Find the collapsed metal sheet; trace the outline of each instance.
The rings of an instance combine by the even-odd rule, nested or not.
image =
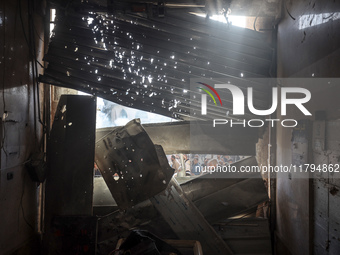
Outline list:
[[[218,154],[241,155],[256,155],[256,143],[258,140],[260,130],[256,128],[231,128],[223,127],[225,139],[220,139],[220,135],[212,134],[210,130],[211,128],[211,124],[203,121],[192,124],[188,121],[181,121],[177,122],[157,123],[143,125],[144,128],[153,142],[162,146],[166,154],[181,153],[209,153]],[[103,128],[96,131],[96,139],[98,140],[113,130],[115,128]],[[201,139],[190,139],[191,135],[193,137],[198,137]],[[220,132],[220,127],[218,127],[218,132]],[[206,146],[208,142],[211,146]]]
[[[212,20],[208,22],[203,18],[193,14],[189,10],[167,9],[166,18],[154,18],[130,12],[127,8],[123,13],[108,14],[96,11],[93,6],[84,1],[80,5],[74,3],[68,6],[66,13],[64,8],[58,10],[52,37],[44,60],[50,63],[39,80],[48,84],[76,89],[126,106],[153,112],[178,119],[202,119],[190,115],[190,109],[200,110],[199,93],[190,90],[190,79],[194,77],[213,80],[223,78],[227,79],[234,78],[242,82],[248,88],[249,78],[270,77],[273,55],[272,46],[267,43],[267,38],[265,34]],[[259,93],[255,94],[254,102],[258,102],[258,108],[268,107],[271,90],[270,86],[262,84],[257,84],[256,88]],[[225,118],[225,111],[218,107],[214,107],[219,118]],[[231,112],[232,108],[232,100],[227,100],[224,104]],[[198,94],[195,100],[189,98],[192,93]]]
[[[228,178],[227,173],[213,173],[192,180],[181,185],[182,189],[188,197],[197,207],[205,217],[208,222],[214,223],[220,220],[256,209],[259,204],[269,200],[268,196],[262,179],[260,173],[249,173],[248,178]],[[250,157],[233,164],[238,170],[242,166],[257,166],[257,162],[255,157]]]
[[[253,178],[219,178],[217,174],[209,175],[209,179],[205,176],[194,178],[189,177],[177,178],[181,183],[180,185],[188,199],[193,202],[208,222],[215,223],[221,220],[244,213],[255,211],[258,205],[269,200],[261,175],[257,173],[249,176]],[[112,198],[103,180],[99,177],[95,184],[94,197],[94,204],[97,205],[115,206],[116,204]],[[255,157],[251,157],[233,164],[239,168],[241,166],[249,166],[257,164]]]
[[[166,154],[181,153],[186,153],[190,152],[190,122],[186,121],[181,121],[179,122],[153,123],[151,124],[143,124],[143,127],[146,131],[153,142],[153,143],[161,145]],[[104,136],[108,133],[112,131],[111,127],[107,128],[96,129],[96,138],[97,140]]]
[[[129,122],[126,126],[117,128],[96,142],[95,160],[108,187],[117,204],[121,208],[127,208],[135,205],[157,194],[166,188],[173,174],[174,170],[168,165],[166,157],[161,146],[155,146],[141,125],[138,118]]]
[[[229,247],[206,220],[194,204],[188,199],[180,186],[173,177],[166,190],[150,199],[152,203],[165,220],[180,239],[189,240],[198,240],[202,245],[205,254],[222,254],[224,255],[233,254],[232,250]]]
[[[115,128],[105,135],[107,130],[97,133],[97,138],[101,137],[97,143],[96,154],[96,161],[111,192],[120,207],[126,208],[137,203],[135,208],[130,208],[126,216],[128,220],[123,222],[129,229],[141,223],[141,216],[138,209],[141,204],[149,212],[150,218],[159,213],[170,228],[181,239],[201,241],[204,252],[208,254],[234,254],[235,250],[239,250],[240,243],[244,240],[239,238],[230,241],[214,229],[211,224],[225,220],[232,216],[254,210],[260,203],[269,200],[261,177],[259,173],[250,174],[247,178],[231,178],[220,173],[211,174],[199,177],[179,185],[175,178],[170,179],[173,173],[165,156],[162,146],[154,145],[138,121],[134,120],[123,127]],[[239,169],[242,166],[249,166],[258,165],[254,156],[233,164]],[[155,173],[148,181],[138,178],[141,172],[146,174]],[[158,130],[154,128],[153,133],[158,134],[154,139],[162,140],[161,131],[168,132],[164,129]],[[162,168],[168,175],[164,187],[161,180]],[[265,251],[270,250],[270,242],[266,239],[263,244]],[[140,162],[141,157],[146,165],[137,164],[133,166],[126,163]],[[178,126],[183,128],[183,124],[174,125],[180,133]],[[115,174],[120,177],[114,181]],[[167,139],[162,142],[166,143]],[[135,180],[135,182],[128,181]]]

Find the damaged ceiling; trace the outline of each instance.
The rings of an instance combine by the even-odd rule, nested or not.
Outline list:
[[[165,15],[159,15],[159,11],[144,9],[138,5],[132,5],[129,10],[109,12],[105,9],[82,4],[75,7],[61,8],[57,10],[56,25],[44,60],[49,63],[40,79],[44,83],[76,89],[123,105],[180,119],[192,119],[190,109],[200,110],[200,91],[190,90],[190,79],[204,79],[212,84],[221,79],[228,79],[240,82],[240,87],[245,90],[248,85],[248,78],[269,78],[272,71],[273,49],[269,43],[265,34],[196,16],[195,12],[203,13],[197,2],[196,7],[184,8],[165,8]],[[267,107],[270,87],[265,84],[255,84],[254,103],[259,109]],[[232,109],[232,95],[227,93],[223,97],[228,99],[225,105],[228,109]],[[214,116],[225,116],[225,109],[216,108]]]

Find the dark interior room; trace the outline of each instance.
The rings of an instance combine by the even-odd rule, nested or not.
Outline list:
[[[334,0],[19,0],[2,0],[0,4],[0,82],[0,255],[265,255],[340,255],[340,92],[340,2]]]

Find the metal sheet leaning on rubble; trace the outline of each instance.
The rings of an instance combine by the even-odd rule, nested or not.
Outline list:
[[[196,240],[200,242],[204,251],[204,254],[222,254],[224,255],[233,254],[230,248],[207,221],[195,205],[187,197],[174,177],[173,177],[165,190],[149,199],[155,207],[179,238],[185,240]],[[169,167],[169,165],[164,154],[158,149],[163,147],[160,146],[155,146],[160,160],[161,167],[165,169]]]
[[[139,119],[135,119],[126,124],[124,127],[118,127],[108,134],[96,142],[95,160],[108,187],[118,206],[122,209],[130,207],[135,205],[163,191],[167,186],[173,174],[173,169],[163,161],[167,161],[164,152],[161,146],[155,146],[141,125]],[[161,161],[163,166],[161,168]]]
[[[257,206],[262,203],[269,200],[265,186],[260,173],[259,172],[235,173],[220,173],[216,172],[211,174],[202,175],[185,183],[181,184],[181,187],[186,195],[195,205],[205,217],[208,222],[212,224],[229,217],[235,216],[242,213],[247,213],[256,210]],[[249,166],[259,166],[255,157],[249,157],[240,161],[230,164],[238,170],[242,167]]]
[[[180,186],[173,177],[165,191],[155,196],[150,199],[155,208],[158,210],[165,220],[180,239],[189,240],[196,240],[200,242],[203,248],[204,254],[211,255],[221,254],[226,255],[233,254],[232,250],[229,247],[217,233],[210,224],[206,221],[204,217],[194,204],[188,199]]]

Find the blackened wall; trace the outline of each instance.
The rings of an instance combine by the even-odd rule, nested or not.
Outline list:
[[[37,184],[30,179],[24,163],[28,161],[32,153],[40,150],[42,126],[38,121],[37,92],[37,87],[34,88],[33,81],[32,54],[34,54],[33,45],[30,50],[27,43],[30,41],[29,28],[28,2],[32,5],[30,10],[34,10],[35,24],[34,36],[36,37],[36,55],[40,55],[43,48],[42,17],[39,13],[41,6],[40,1],[12,1],[5,0],[0,3],[0,101],[0,135],[1,139],[0,168],[0,254],[30,254],[31,252],[22,247],[32,248],[37,231],[38,199],[38,191]],[[27,38],[26,42],[24,30]]]
[[[340,41],[339,32],[340,22],[337,16],[339,12],[339,2],[330,0],[303,1],[287,0],[283,9],[284,17],[279,25],[278,34],[278,77],[299,77],[318,78],[339,77]],[[277,180],[277,214],[276,235],[281,247],[277,254],[339,254],[339,233],[335,238],[334,234],[338,228],[332,228],[333,225],[339,224],[339,219],[333,212],[340,204],[339,195],[328,194],[337,184],[326,178],[320,182],[318,176],[311,179],[297,178],[279,173]],[[337,105],[339,101],[340,86],[332,84],[321,87],[314,87],[304,84],[311,92],[313,97],[317,99],[317,103],[307,106],[313,115],[310,119],[312,129],[315,122],[315,112],[319,110],[326,112],[327,126],[340,117]],[[301,148],[302,144],[297,144],[297,149],[294,144],[293,129],[279,127],[276,132],[277,146],[277,164],[288,165],[292,163],[294,148],[307,153],[311,151],[312,155],[308,158],[308,163],[321,164],[322,160],[315,158],[314,137],[310,138],[305,148]],[[330,140],[334,141],[338,139],[331,129],[327,129]],[[290,111],[290,118],[302,119],[305,117]],[[278,118],[289,118],[289,116],[279,116]]]

